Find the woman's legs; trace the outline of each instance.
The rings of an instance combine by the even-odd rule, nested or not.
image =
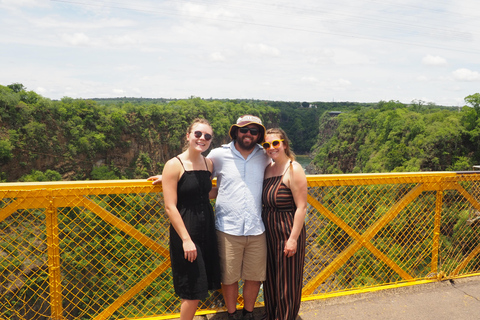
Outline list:
[[[192,320],[195,315],[195,313],[197,309],[199,300],[190,300],[182,299],[181,305],[180,320]]]

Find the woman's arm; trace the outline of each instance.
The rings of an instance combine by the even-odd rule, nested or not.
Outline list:
[[[208,158],[206,158],[207,165],[207,169],[212,173],[211,178],[212,180],[213,178],[213,173],[214,165],[212,160]],[[218,194],[218,187],[212,187],[211,191],[209,193],[209,199],[216,199],[216,198]]]
[[[289,182],[290,188],[292,192],[295,204],[297,208],[294,215],[294,220],[292,230],[288,240],[285,246],[284,253],[287,256],[292,256],[296,253],[297,247],[297,240],[300,234],[304,224],[306,214],[307,206],[307,182],[305,174],[303,168],[297,162],[293,162],[289,177]]]
[[[175,230],[182,240],[185,259],[192,262],[197,258],[197,252],[195,244],[192,241],[181,216],[177,208],[177,184],[183,170],[181,165],[177,159],[174,158],[166,162],[162,175],[163,196],[164,198],[165,209],[171,223]]]
[[[216,198],[218,194],[218,187],[212,187],[211,191],[209,193],[209,199],[216,199]]]

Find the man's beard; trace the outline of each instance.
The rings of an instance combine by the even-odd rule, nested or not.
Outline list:
[[[243,139],[241,139],[237,136],[236,140],[235,140],[237,144],[238,144],[240,148],[249,151],[256,147],[257,138],[255,137],[254,137],[249,145],[244,144]]]

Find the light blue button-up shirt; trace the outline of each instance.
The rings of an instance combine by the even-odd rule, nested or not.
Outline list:
[[[246,236],[262,234],[265,230],[261,215],[262,213],[262,192],[265,168],[271,161],[263,149],[260,145],[256,145],[251,154],[245,159],[235,147],[233,141],[228,144],[226,144],[212,150],[207,157],[213,161],[214,167],[213,176],[217,177],[218,194],[216,200],[215,210],[216,220],[216,229],[225,233],[238,236]]]

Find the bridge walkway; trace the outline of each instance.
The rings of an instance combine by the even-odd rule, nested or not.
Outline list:
[[[473,276],[459,279],[408,286],[400,288],[382,290],[374,292],[355,294],[318,300],[303,301],[298,320],[480,320],[480,276]],[[222,320],[227,319],[225,312],[212,315],[204,316],[197,316],[195,320],[207,319],[212,320]],[[256,319],[260,319],[263,309],[258,307],[255,311]]]

